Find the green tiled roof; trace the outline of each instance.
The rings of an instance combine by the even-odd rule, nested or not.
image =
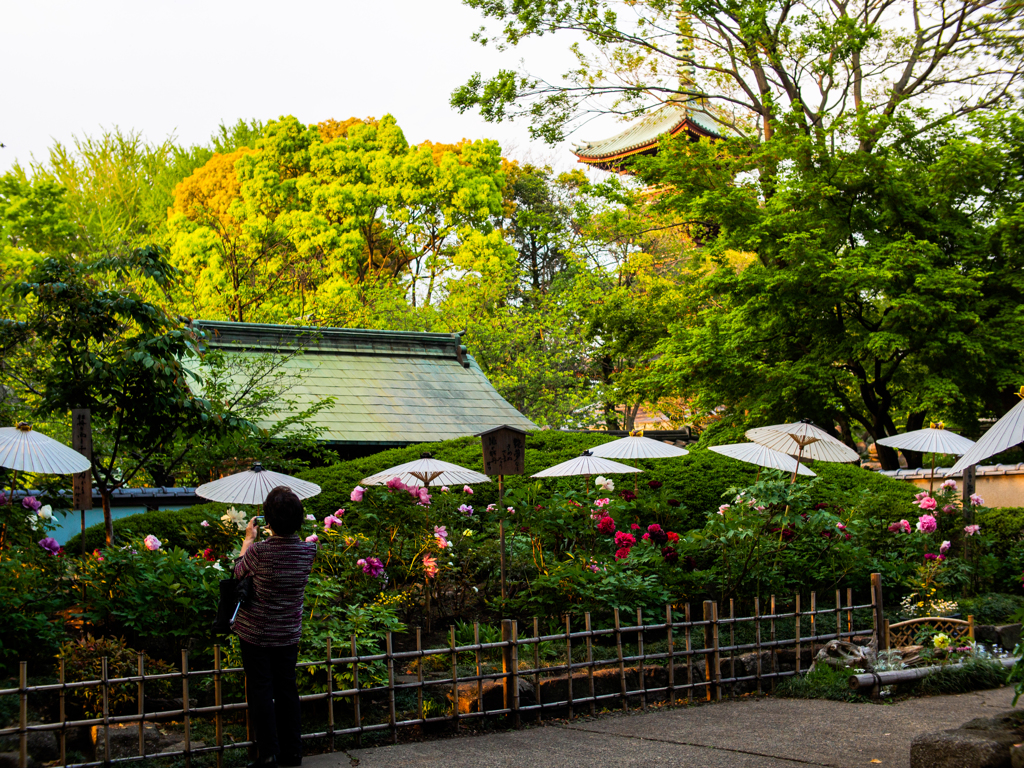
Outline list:
[[[329,396],[335,399],[333,406],[318,413],[317,422],[327,429],[321,439],[334,443],[361,444],[404,444],[450,439],[474,434],[504,424],[530,430],[538,428],[500,396],[455,334],[448,334],[305,327],[194,320],[193,326],[206,333],[210,347],[249,354],[264,351],[286,352],[298,349],[303,352],[287,359],[282,368],[295,382],[289,394],[303,406]]]

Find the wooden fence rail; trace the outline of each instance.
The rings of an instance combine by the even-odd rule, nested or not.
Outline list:
[[[753,601],[751,615],[738,616],[732,600],[725,615],[711,600],[692,610],[689,604],[668,607],[658,618],[614,612],[612,626],[594,630],[589,613],[580,619],[561,618],[558,631],[541,635],[539,620],[533,619],[532,636],[521,636],[519,622],[503,620],[500,641],[480,642],[480,625],[473,625],[473,643],[458,645],[455,626],[449,632],[447,647],[424,649],[420,629],[415,630],[415,650],[395,650],[390,632],[380,653],[359,655],[355,636],[345,643],[347,655],[335,655],[338,647],[329,642],[324,660],[300,662],[298,674],[322,673],[324,691],[300,696],[302,702],[318,702],[317,729],[302,735],[333,751],[338,741],[384,731],[395,742],[400,729],[442,723],[454,725],[477,718],[505,716],[515,725],[549,715],[568,716],[609,706],[645,708],[655,702],[718,700],[731,692],[772,688],[779,679],[806,672],[805,662],[827,641],[857,636],[878,638],[881,592],[873,589],[871,603],[855,605],[849,589],[826,608],[812,592],[808,610],[801,610],[800,596],[792,597],[793,610],[781,610],[776,597]],[[230,718],[240,719],[247,706],[242,696],[232,702],[224,687],[230,680],[238,693],[245,677],[240,667],[222,667],[222,648],[214,647],[212,669],[192,669],[187,651],[182,651],[179,671],[147,675],[141,653],[136,676],[109,677],[107,659],[103,658],[100,680],[68,681],[62,659],[56,684],[28,685],[27,662],[20,663],[19,686],[0,690],[0,697],[18,696],[18,726],[0,729],[0,739],[18,737],[20,768],[27,766],[29,735],[41,731],[56,732],[60,766],[86,768],[158,758],[184,757],[187,767],[198,756],[213,755],[219,768],[225,751],[253,747],[250,730],[239,741],[229,741],[225,725]],[[147,755],[144,724],[172,719],[181,725],[183,738],[178,749]],[[147,690],[162,680],[180,686],[180,708],[146,711]],[[68,706],[76,693],[98,688],[102,711],[97,716],[67,719]],[[112,756],[110,740],[112,728],[136,724],[138,732],[137,754]],[[55,722],[28,723],[30,697],[57,697]],[[68,738],[90,728],[95,758],[69,762]],[[133,713],[112,713],[111,688],[135,685]],[[190,690],[203,689],[212,704],[198,705],[190,703]],[[214,743],[198,745],[195,726],[203,726]]]

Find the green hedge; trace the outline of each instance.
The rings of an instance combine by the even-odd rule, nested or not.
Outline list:
[[[187,548],[188,542],[183,534],[183,527],[187,525],[193,527],[205,520],[212,522],[217,521],[229,505],[213,503],[207,503],[180,510],[156,510],[137,514],[118,519],[113,522],[115,540],[122,543],[132,540],[141,539],[150,534],[155,535],[166,549],[176,546]],[[103,523],[88,527],[85,531],[86,551],[90,552],[105,545],[105,532]],[[81,551],[81,534],[76,534],[65,544],[65,550],[75,555]]]

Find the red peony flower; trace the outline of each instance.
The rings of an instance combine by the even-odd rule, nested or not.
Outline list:
[[[636,538],[632,534],[620,531],[615,534],[615,538],[614,540],[617,547],[630,547],[636,544]]]
[[[620,493],[622,499],[627,502],[633,501],[638,497],[633,491],[625,490]]]
[[[630,527],[632,531],[633,530],[637,531],[642,530],[641,526],[635,523],[632,523]]]
[[[671,543],[675,543],[679,541],[680,537],[678,533],[673,532],[669,531],[667,534],[667,540]]]
[[[616,531],[616,526],[614,520],[609,516],[604,516],[598,523],[597,527],[599,532],[606,535],[610,535]]]
[[[681,504],[678,500],[674,499],[669,499],[668,501],[667,499],[667,504],[671,507],[679,507]]]
[[[630,547],[621,547],[615,554],[616,560],[620,560],[628,558],[630,551]]]
[[[670,547],[667,547],[662,549],[661,553],[664,560],[668,563],[676,563],[679,559],[679,554],[675,550]]]
[[[662,481],[652,480],[647,483],[648,487],[654,490],[660,489],[663,485]]]

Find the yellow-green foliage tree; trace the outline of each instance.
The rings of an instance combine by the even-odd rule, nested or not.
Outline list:
[[[426,321],[396,320],[395,316],[444,300],[458,280],[498,290],[514,276],[515,253],[492,223],[501,212],[503,181],[499,146],[493,141],[464,142],[457,145],[410,146],[392,116],[379,120],[331,121],[308,127],[291,116],[266,124],[254,150],[215,156],[177,187],[169,224],[172,262],[190,278],[179,288],[181,307],[194,315],[238,320],[397,327],[423,325]]]

